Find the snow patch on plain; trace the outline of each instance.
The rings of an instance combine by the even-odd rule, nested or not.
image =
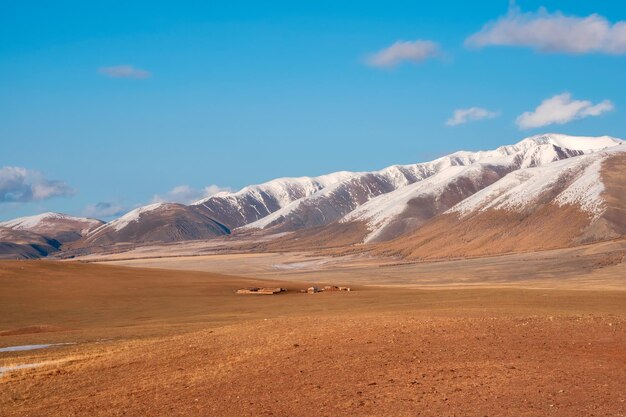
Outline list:
[[[55,344],[36,344],[28,345],[12,346],[0,348],[0,352],[9,352],[26,351],[33,350],[42,349],[59,346],[71,345],[75,343],[57,343]]]

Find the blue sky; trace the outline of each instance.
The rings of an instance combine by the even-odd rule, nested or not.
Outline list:
[[[202,194],[205,187],[234,189],[282,176],[317,175],[339,170],[375,170],[389,165],[426,161],[456,150],[490,149],[541,132],[559,132],[577,135],[609,135],[626,138],[624,107],[626,103],[626,30],[624,2],[518,1],[512,6],[505,0],[476,2],[470,7],[464,1],[410,2],[269,1],[187,2],[132,1],[87,2],[61,1],[21,1],[4,4],[0,24],[0,220],[52,210],[103,217],[160,199],[188,200]],[[455,111],[460,110],[456,122],[450,122]]]

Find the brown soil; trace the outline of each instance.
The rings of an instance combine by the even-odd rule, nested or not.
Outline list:
[[[68,329],[62,328],[64,327],[45,325],[34,325],[36,326],[31,326],[12,329],[0,331],[0,336],[11,336],[31,334],[43,333],[63,331]]]
[[[0,330],[44,324],[73,329],[51,333],[6,336],[0,339],[1,346],[35,343],[75,342],[79,344],[38,351],[0,353],[0,365],[48,362],[45,366],[10,373],[0,378],[0,416],[265,416],[546,416],[618,416],[626,413],[626,291],[499,289],[495,288],[423,290],[351,286],[355,291],[306,295],[293,291],[270,297],[244,297],[233,293],[240,286],[283,285],[291,290],[304,287],[303,283],[248,279],[203,272],[151,270],[88,264],[37,262],[0,262],[0,286],[9,290],[0,292]]]
[[[73,362],[23,373],[3,384],[0,401],[6,416],[61,416],[68,415],[113,416],[119,415],[244,416],[280,415],[289,416],[454,416],[620,416],[626,411],[623,387],[626,382],[626,322],[623,318],[582,316],[558,317],[417,317],[413,314],[363,315],[355,317],[288,318],[229,326],[163,339],[118,344],[90,352],[86,357],[74,357]]]

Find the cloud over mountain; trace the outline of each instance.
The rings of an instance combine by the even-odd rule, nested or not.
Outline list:
[[[606,100],[594,105],[591,101],[585,100],[573,100],[570,93],[563,93],[544,100],[534,111],[521,114],[516,121],[519,128],[526,129],[536,128],[553,124],[564,124],[577,119],[585,118],[591,116],[598,116],[606,112],[613,110],[614,107],[611,101]]]
[[[55,197],[64,197],[74,195],[76,191],[64,182],[57,180],[48,179],[40,172],[21,167],[5,166],[0,169],[0,203],[11,202],[25,202],[46,200]]]
[[[227,187],[223,187],[213,184],[202,188],[203,189],[196,189],[188,185],[180,185],[173,188],[163,195],[155,195],[152,200],[153,203],[164,202],[172,202],[186,204],[190,204],[194,202],[211,196],[223,191],[231,191],[231,189]]]
[[[116,202],[103,201],[95,204],[89,205],[83,210],[83,215],[88,217],[95,218],[111,218],[120,216],[128,210],[121,204]]]

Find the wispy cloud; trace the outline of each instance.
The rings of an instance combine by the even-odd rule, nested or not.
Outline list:
[[[555,124],[564,124],[577,119],[585,118],[591,116],[598,116],[606,112],[613,110],[614,107],[611,101],[606,100],[594,105],[591,101],[585,100],[573,100],[570,93],[564,93],[544,100],[534,111],[521,114],[515,121],[520,129],[530,129]]]
[[[216,185],[210,185],[200,189],[196,189],[187,185],[180,185],[175,187],[163,195],[155,195],[152,200],[153,203],[160,202],[174,202],[186,204],[189,204],[202,199],[206,198],[223,191],[231,191],[231,189],[227,187],[223,187]]]
[[[490,46],[509,46],[528,47],[542,52],[579,54],[590,53],[626,54],[626,21],[610,22],[603,16],[593,14],[586,17],[566,16],[560,12],[550,13],[543,7],[536,12],[523,13],[517,6],[512,5],[507,15],[488,23],[478,32],[467,38],[465,42],[467,46],[479,48]]]
[[[151,72],[129,65],[119,65],[117,66],[101,67],[98,71],[103,75],[113,78],[126,78],[143,79],[151,77]]]
[[[125,213],[129,209],[118,202],[110,202],[106,201],[104,202],[99,202],[93,205],[89,205],[84,209],[82,214],[87,217],[102,219],[106,219],[111,218],[118,217]]]
[[[370,55],[366,61],[367,64],[374,67],[387,68],[394,67],[404,62],[420,63],[424,61],[441,55],[440,46],[435,42],[428,40],[417,40],[413,41],[398,41],[388,47]]]
[[[41,172],[20,167],[5,166],[0,169],[0,203],[41,201],[56,197],[65,197],[74,195],[76,191],[64,182],[57,180],[47,179]]]
[[[478,107],[472,107],[470,108],[462,109],[458,109],[454,111],[453,116],[446,121],[446,126],[455,126],[467,123],[484,119],[491,119],[497,117],[500,113],[496,111],[491,111],[484,108]]]

